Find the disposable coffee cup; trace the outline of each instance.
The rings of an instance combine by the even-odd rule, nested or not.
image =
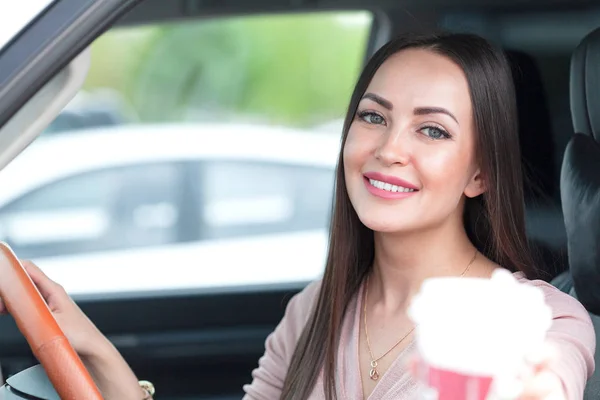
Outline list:
[[[505,270],[496,270],[490,279],[480,278],[460,278],[448,277],[427,279],[423,284],[409,307],[409,315],[416,325],[415,334],[419,361],[415,372],[420,386],[418,400],[492,400],[517,398],[519,393],[517,376],[528,353],[543,344],[552,320],[551,310],[545,302],[543,293],[539,288],[518,282],[512,274]]]

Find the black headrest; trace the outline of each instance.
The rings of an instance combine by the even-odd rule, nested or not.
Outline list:
[[[571,110],[574,129],[575,133],[582,133],[592,136],[596,141],[600,142],[600,29],[596,29],[585,37],[581,42],[573,54],[571,62],[570,91]]]
[[[568,254],[569,266],[575,291],[580,302],[592,313],[600,316],[600,147],[590,136],[582,134],[576,134],[569,143],[565,152],[561,175],[561,191],[562,205],[568,244]]]
[[[577,48],[572,56],[571,69],[571,108],[575,132],[566,149],[561,172],[561,194],[563,211],[568,241],[568,258],[576,296],[590,312],[600,315],[600,143],[600,29],[588,35]]]
[[[519,134],[524,170],[526,177],[525,188],[526,200],[538,199],[552,197],[555,192],[558,181],[556,172],[555,153],[550,114],[547,103],[546,95],[540,71],[533,57],[521,51],[511,50],[506,50],[506,54],[511,67],[515,89],[518,112]]]

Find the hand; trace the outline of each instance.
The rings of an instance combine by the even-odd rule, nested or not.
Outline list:
[[[76,304],[68,295],[61,285],[53,281],[48,277],[33,263],[29,261],[22,261],[22,264],[43,297],[57,322],[76,352],[84,359],[92,354],[93,349],[95,349],[99,343],[103,343],[107,340]],[[6,314],[8,311],[0,298],[0,314]]]
[[[567,400],[565,389],[560,377],[552,371],[552,365],[558,360],[558,355],[554,347],[550,344],[546,344],[526,357],[523,367],[517,377],[517,387],[500,387],[496,389],[502,393],[495,393],[494,399],[533,400]],[[407,360],[407,366],[415,378],[419,379],[418,372],[422,361],[420,357],[415,354]]]
[[[542,347],[542,348],[531,354],[527,358],[522,372],[520,377],[524,386],[524,390],[518,400],[565,400],[567,399],[564,387],[560,377],[553,372],[551,368],[553,363],[557,362],[558,356],[556,350],[549,343]]]
[[[138,383],[138,379],[114,346],[97,328],[88,318],[60,285],[49,278],[36,265],[29,261],[21,261],[24,267],[41,294],[61,329],[75,350],[79,355],[101,392],[103,397],[108,400],[123,399],[139,400],[147,396]],[[0,298],[0,314],[7,314],[7,309]]]

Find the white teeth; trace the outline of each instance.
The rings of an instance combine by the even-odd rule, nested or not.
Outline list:
[[[372,179],[369,179],[370,184],[375,187],[386,191],[393,192],[412,192],[415,190],[413,189],[395,185]]]

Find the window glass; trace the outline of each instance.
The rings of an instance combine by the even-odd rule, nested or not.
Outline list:
[[[325,263],[335,167],[338,155],[342,123],[352,90],[366,56],[373,18],[371,13],[362,11],[326,12],[251,15],[116,27],[97,39],[91,46],[91,66],[82,91],[70,102],[50,127],[8,168],[0,172],[0,188],[29,187],[24,193],[0,193],[0,232],[11,241],[20,256],[32,258],[72,293],[127,291],[277,283],[319,278]],[[185,166],[180,177],[169,167],[135,169],[135,173],[116,165],[158,165],[166,161]],[[211,265],[210,273],[189,274],[189,265]],[[7,209],[2,196],[17,200]],[[254,266],[252,270],[240,270],[245,262]]]
[[[83,91],[64,113],[77,112],[80,122],[49,127],[47,134],[86,127],[87,113],[105,114],[103,120],[127,123],[196,122],[230,122],[278,124],[305,127],[316,126],[342,117],[354,83],[362,66],[373,17],[365,11],[250,16],[192,21],[114,29],[98,39],[92,46],[92,65]]]
[[[205,227],[206,237],[213,238],[235,237],[307,230],[321,230],[327,227],[333,192],[334,169],[259,162],[209,162],[201,166],[203,173],[201,224]]]
[[[0,211],[0,222],[2,239],[9,243],[21,258],[34,258],[90,252],[98,252],[129,247],[158,245],[173,242],[177,239],[178,201],[178,169],[175,165],[163,164],[115,168],[84,173],[54,182],[23,196]]]

